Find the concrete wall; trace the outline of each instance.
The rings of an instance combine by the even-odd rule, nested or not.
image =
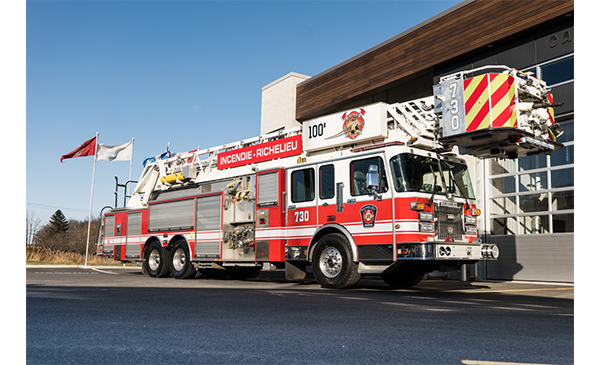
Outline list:
[[[295,127],[301,125],[295,120],[296,108],[296,84],[311,78],[308,76],[292,72],[267,85],[262,88],[261,125],[261,135],[281,129],[285,129]]]
[[[545,281],[554,282],[574,282],[574,233],[562,233],[561,234],[541,235],[489,236],[488,242],[497,244],[500,250],[500,257],[498,261],[487,261],[487,279],[510,280]]]

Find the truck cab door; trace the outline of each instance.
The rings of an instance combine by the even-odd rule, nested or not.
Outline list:
[[[316,186],[317,166],[313,165],[286,170],[286,176],[287,184],[286,188],[287,218],[286,216],[288,254],[293,258],[301,259],[306,257],[306,250],[317,228],[317,201]]]
[[[359,261],[392,261],[394,257],[394,240],[392,188],[388,179],[389,172],[385,160],[385,155],[378,155],[364,156],[349,160],[348,169],[348,196],[344,198],[346,203],[343,215],[343,219],[347,224],[357,246]],[[379,187],[369,189],[369,185],[374,186],[375,177]]]
[[[320,227],[326,224],[336,223],[338,218],[338,213],[343,213],[344,208],[343,195],[343,189],[346,184],[344,184],[340,168],[333,163],[318,165],[317,170],[317,226]]]

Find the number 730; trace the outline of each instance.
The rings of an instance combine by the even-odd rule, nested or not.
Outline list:
[[[307,210],[303,211],[296,211],[294,212],[295,216],[295,222],[308,222],[309,220],[309,211]]]

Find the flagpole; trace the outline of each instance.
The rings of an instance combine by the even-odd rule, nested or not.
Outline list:
[[[89,209],[88,224],[88,228],[86,245],[86,249],[85,262],[84,266],[87,266],[89,249],[90,236],[91,226],[91,219],[93,202],[94,186],[95,179],[96,161],[96,156],[98,144],[98,132],[96,132],[96,136],[94,154],[94,159],[93,170],[91,190],[90,205]]]
[[[132,170],[133,152],[134,143],[134,139],[133,136],[131,141],[132,145],[131,148],[130,165],[129,176],[128,183],[132,182],[131,181],[132,175]],[[127,190],[126,188],[125,194],[127,197]]]

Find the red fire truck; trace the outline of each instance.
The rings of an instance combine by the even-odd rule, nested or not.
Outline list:
[[[498,258],[498,248],[479,239],[477,225],[479,213],[466,161],[456,154],[487,158],[509,158],[553,152],[563,146],[555,141],[561,132],[553,117],[553,99],[543,81],[508,67],[501,67],[495,72],[485,68],[444,76],[434,88],[434,96],[397,104],[376,103],[305,121],[301,127],[212,148],[181,153],[155,161],[146,165],[126,207],[115,209],[104,215],[98,252],[124,262],[141,261],[144,273],[152,277],[172,276],[177,279],[194,277],[199,273],[209,276],[225,273],[234,278],[253,277],[263,270],[285,269],[287,280],[303,280],[309,264],[316,279],[323,287],[342,288],[356,284],[363,274],[379,275],[392,287],[408,287],[416,284],[429,272]]]

